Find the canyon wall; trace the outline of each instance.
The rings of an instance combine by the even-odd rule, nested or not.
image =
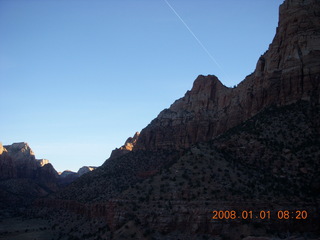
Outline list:
[[[287,0],[280,6],[279,23],[275,36],[267,51],[260,57],[253,73],[249,75],[235,88],[229,88],[224,86],[217,77],[211,75],[207,76],[200,75],[195,81],[191,90],[186,92],[185,96],[174,102],[169,108],[162,111],[147,127],[142,130],[134,150],[145,149],[151,150],[171,148],[175,149],[186,148],[197,142],[207,141],[250,118],[265,108],[272,105],[282,106],[302,100],[310,100],[315,104],[319,104],[320,76],[320,13],[319,2],[315,0]]]

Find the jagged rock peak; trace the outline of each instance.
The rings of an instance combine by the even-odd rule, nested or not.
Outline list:
[[[311,101],[315,104],[319,104],[320,98],[319,92],[320,88],[320,0],[286,0],[280,7],[279,22],[275,37],[266,52],[258,59],[255,71],[249,75],[235,88],[227,88],[214,76],[199,76],[195,81],[191,90],[186,92],[185,96],[174,102],[169,108],[162,111],[147,127],[143,129],[135,146],[135,150],[144,149],[148,150],[170,148],[178,149],[189,147],[196,142],[207,141],[248,119],[267,107],[274,105],[283,106],[301,100]]]
[[[5,145],[4,147],[7,151],[9,156],[15,161],[18,163],[19,162],[23,162],[30,161],[36,164],[35,154],[34,153],[28,144],[29,143],[24,142],[20,142],[18,143],[14,143],[10,145]]]
[[[133,150],[136,145],[137,142],[139,138],[140,134],[139,132],[136,132],[133,137],[129,137],[126,141],[124,145],[119,148],[117,148],[111,152],[110,158],[113,158],[121,156]]]
[[[10,145],[5,145],[2,149],[2,154],[0,154],[0,179],[27,179],[31,181],[35,181],[40,184],[47,187],[46,191],[50,189],[53,191],[57,190],[57,173],[53,167],[47,159],[36,159],[34,153],[30,147],[27,142],[21,142],[17,143],[14,143]],[[4,171],[7,174],[3,174]]]
[[[66,178],[68,176],[72,175],[76,175],[77,173],[70,170],[65,170],[62,172],[57,173],[59,174],[61,178]]]
[[[177,111],[188,108],[191,112],[192,111],[198,112],[210,108],[211,104],[215,101],[219,101],[220,96],[225,94],[231,91],[231,89],[223,85],[217,77],[213,75],[203,76],[205,75],[199,75],[194,82],[191,90],[186,92],[184,97],[176,101],[170,106],[169,110],[173,111]]]
[[[8,145],[4,146],[8,151],[8,152],[12,154],[15,153],[15,154],[19,152],[25,155],[35,155],[34,153],[28,144],[29,143],[23,142],[19,142],[17,143],[13,143],[12,145]]]
[[[80,168],[77,173],[79,177],[86,173],[90,172],[96,169],[98,167],[88,166],[84,166]]]
[[[226,88],[221,82],[215,75],[209,75],[205,76],[203,75],[199,75],[194,82],[191,90],[190,93],[195,94],[197,94],[206,90],[207,89],[212,87],[213,86],[219,88]]]
[[[133,137],[129,137],[126,141],[124,145],[121,147],[124,147],[126,150],[131,151],[132,151],[132,150],[136,143],[139,137],[140,133],[138,132],[136,132]]]
[[[45,159],[36,159],[37,162],[40,167],[44,167],[43,166],[50,163],[49,160]]]
[[[313,59],[319,54],[320,48],[319,36],[320,20],[319,0],[287,0],[280,6],[279,23],[275,37],[269,47],[269,49],[260,59],[256,71],[259,75],[259,72],[269,74],[276,70],[281,70],[285,73],[290,73],[294,69],[298,69],[306,72],[301,72],[301,74],[312,74],[319,69],[314,69],[319,67],[319,62]]]

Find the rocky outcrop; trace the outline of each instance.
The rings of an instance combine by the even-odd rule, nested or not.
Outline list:
[[[88,166],[81,167],[78,172],[73,172],[69,170],[65,170],[64,172],[58,174],[54,168],[47,159],[36,159],[35,154],[27,143],[21,142],[19,143],[13,143],[12,145],[8,145],[4,146],[0,143],[0,179],[21,178],[26,178],[40,180],[40,182],[45,182],[51,185],[52,182],[57,183],[58,181],[63,183],[63,185],[70,183],[79,177],[88,172],[92,171],[96,169],[96,167]],[[137,141],[130,137],[125,144],[125,149],[130,149],[130,145],[132,146]]]
[[[64,186],[68,185],[83,175],[89,172],[93,171],[98,167],[88,166],[83,166],[77,171],[79,172],[74,172],[70,170],[66,170],[61,173],[60,171],[59,175],[59,185]]]
[[[14,165],[13,167],[16,169],[17,173],[17,178],[35,178],[36,171],[39,166],[36,160],[35,156],[33,152],[27,143],[21,142],[19,143],[14,143],[11,145],[7,145],[3,147],[7,150],[8,155],[10,156],[13,161]]]
[[[132,151],[136,144],[139,138],[140,134],[139,132],[136,132],[134,136],[133,137],[129,137],[126,141],[124,145],[119,148],[117,148],[111,152],[110,158],[114,158],[119,157]]]
[[[84,166],[80,168],[77,173],[79,178],[80,177],[82,176],[82,175],[92,171],[96,169],[98,167],[88,166]]]
[[[61,178],[66,178],[70,176],[77,175],[77,173],[70,170],[67,170],[63,171],[60,175],[59,173],[60,177]]]
[[[28,144],[24,142],[14,143],[12,145],[8,145],[4,146],[2,152],[1,156],[5,157],[6,155],[7,160],[3,160],[3,162],[8,162],[5,164],[11,164],[3,171],[8,171],[15,172],[15,174],[11,174],[9,178],[24,178],[37,179],[40,175],[47,176],[48,179],[54,179],[58,177],[57,173],[53,167],[49,162],[49,160],[45,159],[36,159],[34,153]]]
[[[14,165],[13,159],[9,156],[7,149],[3,147],[2,143],[0,143],[0,180],[4,179],[15,178],[17,177],[17,173],[16,169]]]
[[[195,143],[209,140],[248,119],[267,107],[273,105],[283,106],[301,100],[310,100],[315,104],[319,104],[320,79],[320,10],[319,1],[313,0],[304,1],[298,0],[287,0],[280,7],[279,25],[275,36],[266,53],[261,56],[257,63],[256,70],[235,88],[227,88],[214,76],[199,76],[195,81],[191,90],[186,93],[184,97],[172,104],[169,109],[164,110],[142,131],[136,144],[135,150],[142,149],[154,150],[172,148],[176,149],[189,147]]]
[[[24,206],[29,206],[33,200],[39,197],[44,197],[51,193],[55,192],[74,181],[84,174],[94,170],[97,167],[87,167],[87,166],[80,168],[78,172],[74,172],[66,170],[62,174],[58,174],[54,168],[47,159],[36,159],[35,154],[27,143],[22,142],[4,146],[0,142],[0,208],[14,208]]]
[[[49,164],[49,160],[45,159],[37,159],[37,162],[40,167],[42,167],[47,164]]]
[[[60,186],[64,186],[68,185],[74,181],[78,178],[78,174],[77,173],[70,170],[66,170],[61,173],[59,173],[59,184]]]
[[[58,182],[58,174],[48,160],[44,159],[36,159],[34,153],[27,143],[22,142],[20,143],[16,143],[4,146],[0,145],[0,186],[1,198],[0,205],[7,205],[11,206],[29,204],[34,198],[46,196],[46,195],[59,189]]]

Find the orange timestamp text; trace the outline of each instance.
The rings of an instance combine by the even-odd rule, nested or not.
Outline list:
[[[261,220],[275,219],[282,220],[287,220],[291,219],[298,220],[304,220],[308,218],[308,212],[305,210],[293,210],[295,211],[283,210],[274,211],[266,210],[255,211],[249,210],[238,211],[232,210],[216,210],[212,211],[212,219],[215,220],[233,220],[237,219],[242,220],[250,220],[254,219]]]

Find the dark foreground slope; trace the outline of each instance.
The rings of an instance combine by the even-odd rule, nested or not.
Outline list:
[[[108,169],[107,164],[79,181],[74,183],[70,196],[60,195],[54,199],[38,200],[39,207],[47,209],[51,214],[63,208],[63,217],[56,217],[62,236],[75,236],[83,240],[83,236],[102,237],[109,239],[128,239],[135,234],[146,239],[196,239],[215,239],[221,237],[225,239],[240,239],[247,236],[266,236],[270,237],[289,236],[307,236],[309,240],[320,236],[319,222],[320,184],[319,172],[320,146],[320,107],[304,101],[283,107],[270,107],[251,119],[211,141],[197,144],[159,169],[125,187],[119,176],[130,168],[128,164],[129,158],[136,164],[135,157],[144,164],[155,155],[142,151],[131,153],[115,160],[123,172]],[[214,210],[236,210],[240,215],[243,210],[251,211],[255,214],[253,219],[247,220],[238,219],[232,220],[212,220]],[[278,219],[277,212],[287,210],[292,213],[289,220]],[[295,219],[297,211],[308,211],[308,219]],[[271,212],[270,219],[256,219],[262,210]],[[93,187],[81,195],[78,191],[86,184]],[[104,189],[109,189],[113,186],[112,194],[108,194]],[[89,219],[95,219],[94,225]],[[95,180],[95,185],[89,183]]]
[[[176,234],[183,239],[192,239],[196,236],[201,239],[202,234],[221,236],[231,239],[239,239],[243,236],[249,235],[274,237],[282,233],[293,235],[304,234],[310,238],[314,235],[320,237],[319,226],[320,180],[319,173],[320,162],[319,107],[312,108],[308,102],[301,102],[281,108],[271,107],[243,124],[229,131],[213,141],[198,144],[194,146],[170,167],[149,179],[126,190],[121,197],[124,201],[126,211],[132,214],[145,232],[153,232],[155,229],[166,236],[158,239],[165,239]],[[211,220],[213,210],[235,210],[240,214],[243,210],[252,211],[258,215],[261,210],[271,211],[271,220],[253,219],[249,221],[239,220]],[[277,210],[288,210],[294,213],[298,210],[307,210],[309,215],[307,220],[296,220],[293,215],[286,221],[277,219]]]
[[[68,200],[75,200],[83,203],[105,201],[111,198],[118,196],[124,189],[157,173],[164,167],[172,164],[172,162],[176,160],[179,155],[177,151],[168,151],[143,151],[131,152],[118,158],[108,160],[100,167],[94,171],[80,178],[65,189],[56,194],[54,197],[59,199]]]

